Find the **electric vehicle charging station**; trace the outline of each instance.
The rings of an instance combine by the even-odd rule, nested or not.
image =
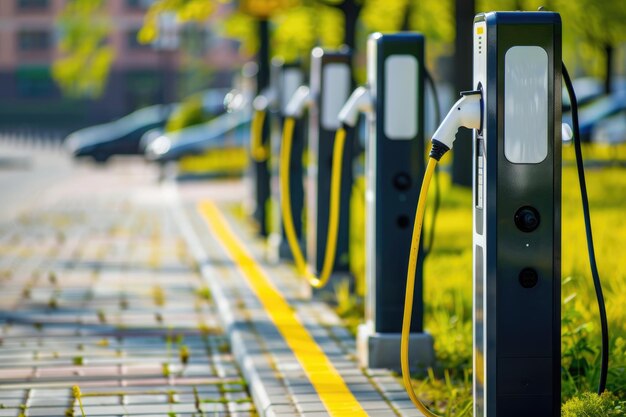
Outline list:
[[[251,136],[251,156],[252,162],[250,167],[253,199],[253,217],[259,226],[259,234],[264,237],[269,236],[269,219],[270,215],[269,210],[271,193],[270,182],[270,157],[269,152],[271,145],[270,130],[270,123],[263,117],[258,123],[260,123],[259,130],[256,134],[257,140],[254,137],[254,127],[252,128],[253,132]],[[264,117],[275,105],[276,101],[276,91],[272,83],[270,86],[261,91],[254,99],[252,106],[255,113],[263,113]],[[253,127],[255,122],[253,117]]]
[[[474,20],[474,87],[482,92],[482,129],[474,132],[473,161],[474,217],[474,417],[560,417],[560,365],[561,153],[561,23],[559,14],[548,12],[493,12],[479,15]]]
[[[331,192],[331,177],[333,161],[333,152],[337,130],[342,127],[337,114],[350,93],[352,87],[351,52],[347,49],[330,51],[317,47],[311,51],[310,87],[300,86],[293,95],[286,108],[285,115],[288,119],[299,120],[307,107],[308,109],[308,148],[306,186],[306,254],[307,262],[315,275],[319,275],[324,267],[330,217],[330,208],[328,202]],[[338,226],[336,244],[336,256],[333,263],[332,276],[346,276],[349,272],[349,207],[352,182],[352,147],[348,145],[343,153],[340,185]],[[349,131],[346,137],[347,145],[353,142],[353,132]],[[296,217],[300,214],[292,209],[292,217]],[[314,291],[326,291],[317,286]]]
[[[282,59],[276,58],[272,60],[273,79],[275,87],[273,107],[277,110],[277,126],[272,128],[272,155],[278,155],[280,146],[280,137],[288,104],[298,87],[302,86],[304,79],[304,75],[299,63],[285,63]],[[294,213],[302,213],[304,205],[303,174],[302,156],[304,148],[303,124],[301,123],[296,127],[294,137],[298,140],[294,140],[290,164],[290,176],[295,180],[290,182],[290,191],[291,201]],[[273,212],[273,224],[278,225],[272,232],[269,240],[273,253],[280,259],[293,259],[288,245],[279,208],[279,204],[275,204]],[[274,202],[278,202],[280,198],[277,170],[277,165],[272,161],[271,191]],[[294,218],[294,228],[299,239],[302,235],[302,221],[301,216],[297,214]]]
[[[367,47],[367,87],[358,87],[340,112],[340,121],[349,126],[357,125],[358,113],[365,112],[368,123],[368,136],[366,144],[366,273],[367,287],[365,324],[359,326],[357,347],[361,365],[370,368],[400,368],[399,356],[405,290],[406,261],[408,257],[415,206],[424,169],[424,37],[418,33],[376,34],[369,36]],[[415,298],[419,300],[417,308],[413,310],[411,328],[411,356],[417,364],[428,366],[434,362],[433,339],[423,331],[422,274],[422,260],[416,274]]]

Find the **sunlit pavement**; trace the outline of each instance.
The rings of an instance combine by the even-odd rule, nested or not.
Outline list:
[[[211,295],[199,275],[175,223],[156,170],[137,159],[117,160],[105,168],[86,163],[74,164],[56,147],[22,146],[0,141],[0,192],[3,206],[0,217],[0,416],[82,416],[129,416],[254,415],[254,408],[230,351],[229,343],[220,326]]]
[[[242,180],[160,182],[163,173],[138,157],[115,158],[106,165],[72,161],[59,147],[17,144],[0,139],[0,191],[3,196],[0,229],[0,416],[161,416],[296,416],[367,415],[377,417],[417,417],[422,415],[412,405],[397,377],[390,370],[362,370],[357,360],[355,339],[329,305],[310,296],[310,290],[288,263],[278,263],[241,212],[248,191]],[[201,217],[198,208],[208,202],[224,215],[218,223],[230,231],[260,275],[257,284],[273,290],[296,328],[281,329],[272,304],[266,306],[252,288],[250,278],[225,247],[223,237]],[[315,350],[316,360],[308,358]]]

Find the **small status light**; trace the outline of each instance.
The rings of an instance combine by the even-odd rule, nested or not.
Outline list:
[[[476,30],[476,32],[478,35],[482,35],[484,31],[484,27],[482,26],[478,26]]]

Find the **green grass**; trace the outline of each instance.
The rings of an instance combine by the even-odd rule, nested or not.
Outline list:
[[[446,416],[471,416],[471,411],[465,411],[471,395],[472,333],[472,269],[471,190],[451,186],[449,175],[442,173],[442,202],[437,223],[434,249],[424,263],[425,273],[424,293],[425,305],[425,328],[434,336],[438,365],[427,377],[415,380],[416,391],[437,411]],[[563,171],[562,326],[563,402],[572,399],[564,410],[564,416],[570,417],[587,415],[575,410],[596,407],[585,393],[596,390],[599,370],[600,329],[594,291],[588,261],[580,195],[572,147],[563,149],[564,165]],[[610,162],[626,157],[626,147],[604,148],[596,146],[584,148],[584,158],[608,162],[603,167],[593,166],[586,170],[596,253],[607,306],[611,342],[610,373],[607,387],[615,396],[609,404],[606,400],[599,406],[612,408],[617,413],[605,415],[622,415],[626,398],[626,272],[626,262],[623,253],[626,248],[626,168]],[[352,201],[352,242],[355,248],[351,254],[353,272],[359,281],[364,280],[364,182],[358,179]],[[364,288],[363,281],[357,283],[357,288]],[[351,309],[357,314],[361,309]]]

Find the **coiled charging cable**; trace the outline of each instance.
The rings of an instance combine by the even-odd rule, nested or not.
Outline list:
[[[333,150],[331,181],[330,208],[326,247],[322,270],[319,277],[309,270],[298,241],[293,222],[293,216],[291,204],[290,185],[290,160],[293,136],[296,120],[292,117],[285,118],[280,154],[279,176],[280,180],[280,198],[283,223],[286,237],[293,256],[298,273],[307,279],[310,285],[315,288],[322,288],[327,284],[333,271],[336,255],[337,233],[338,235],[342,163],[346,137],[346,132],[345,128],[339,128],[336,133]]]

